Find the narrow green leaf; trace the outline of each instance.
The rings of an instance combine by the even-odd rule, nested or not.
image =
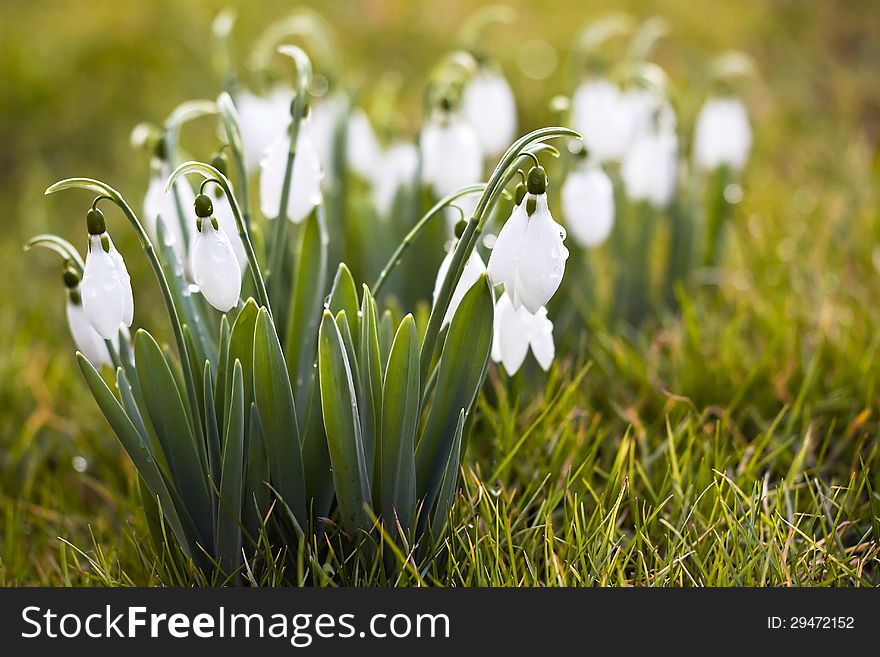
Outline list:
[[[229,358],[229,346],[231,335],[231,329],[227,315],[223,315],[220,324],[219,350],[217,376],[214,385],[214,403],[218,424],[218,428],[222,428],[221,424],[225,414],[225,406],[226,382]]]
[[[340,311],[345,311],[351,335],[358,335],[360,329],[357,315],[359,308],[358,296],[355,282],[349,269],[345,263],[340,263],[334,279],[327,308],[335,315]]]
[[[379,351],[377,311],[375,302],[368,287],[364,284],[362,303],[358,352],[359,374],[358,385],[358,401],[367,471],[371,474],[372,489],[377,496],[381,488],[377,479],[378,471],[378,463],[376,459],[377,447],[376,443],[380,434],[379,426],[382,408],[382,370]],[[378,508],[378,498],[373,503]]]
[[[270,504],[270,497],[268,484],[270,477],[270,471],[258,411],[255,404],[250,405],[249,425],[246,437],[247,441],[246,450],[247,454],[242,515],[244,527],[248,537],[253,541],[257,540],[261,525],[261,521],[267,514]]]
[[[455,431],[452,445],[447,462],[445,465],[442,483],[436,506],[433,511],[431,523],[435,538],[439,538],[446,524],[448,513],[453,503],[459,474],[459,468],[463,435],[465,428],[465,410],[461,409]]]
[[[319,346],[318,359],[323,418],[327,437],[336,494],[343,527],[350,531],[370,528],[370,519],[363,506],[371,500],[369,479],[363,447],[354,381],[343,339],[331,312],[325,311],[319,330]]]
[[[394,324],[392,314],[390,309],[386,309],[383,313],[379,323],[378,335],[381,360],[383,371],[387,364],[395,334]]]
[[[260,308],[255,326],[253,367],[254,399],[258,410],[270,466],[272,484],[293,512],[301,527],[306,527],[306,510],[304,476],[300,441],[294,401],[286,364],[272,320],[265,308]]]
[[[488,361],[493,337],[494,297],[484,274],[466,293],[451,322],[440,356],[435,390],[428,417],[418,443],[416,452],[418,492],[426,510],[432,508],[436,500],[453,445],[459,412],[463,408],[467,416],[479,391]]]
[[[203,380],[203,396],[205,432],[209,465],[209,470],[212,481],[216,483],[220,481],[221,465],[221,442],[219,425],[216,412],[211,381],[211,366],[209,361],[205,361]]]
[[[400,324],[393,341],[384,378],[381,423],[380,479],[381,491],[381,513],[386,526],[394,527],[395,515],[405,533],[409,530],[416,499],[415,442],[420,405],[419,362],[419,346],[418,335],[413,316],[409,313]]]
[[[220,500],[217,525],[217,555],[225,571],[229,574],[237,570],[242,562],[242,539],[240,523],[243,485],[243,468],[245,420],[243,373],[240,361],[236,360],[234,364],[229,412],[223,443],[222,458],[222,470],[220,480]]]
[[[334,494],[333,481],[327,439],[324,426],[321,407],[321,395],[317,369],[313,368],[308,389],[308,396],[302,434],[303,456],[307,499],[314,519],[318,528],[317,518],[325,517],[329,514]]]
[[[210,548],[213,537],[212,516],[212,507],[207,479],[206,460],[202,462],[177,382],[162,351],[150,334],[143,330],[138,330],[135,343],[135,355],[139,380],[149,415],[171,470],[175,485],[191,514],[205,543],[206,548]]]

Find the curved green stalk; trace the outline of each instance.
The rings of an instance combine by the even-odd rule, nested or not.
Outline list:
[[[33,237],[24,245],[24,250],[28,251],[35,246],[40,246],[49,249],[60,255],[71,264],[72,264],[82,278],[84,267],[84,263],[79,253],[71,243],[61,237],[51,234],[41,234]]]
[[[212,180],[220,186],[230,203],[238,232],[244,246],[251,273],[261,305],[265,306],[271,315],[271,306],[263,277],[257,261],[256,254],[238,202],[232,190],[230,182],[224,175],[211,165],[199,162],[189,161],[181,164],[171,173],[166,184],[166,190],[173,186],[177,177],[191,173],[197,173],[201,175],[207,180]]]
[[[238,189],[241,200],[242,216],[246,228],[250,236],[250,222],[248,176],[244,161],[244,150],[241,135],[238,114],[231,96],[228,92],[224,91],[218,96],[217,105],[226,135],[226,140],[233,154],[233,160],[239,184]]]

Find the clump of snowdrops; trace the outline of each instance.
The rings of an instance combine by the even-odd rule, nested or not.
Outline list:
[[[541,128],[515,140],[514,98],[496,69],[461,52],[443,61],[432,77],[419,145],[375,140],[363,113],[352,107],[337,76],[316,74],[306,50],[286,42],[302,39],[328,63],[334,52],[331,33],[317,16],[300,11],[268,28],[250,58],[261,71],[292,59],[293,84],[277,79],[256,92],[242,86],[229,55],[230,15],[221,15],[213,26],[227,87],[216,100],[183,102],[161,126],[138,125],[132,141],[151,156],[151,177],[140,213],[109,183],[86,178],[67,178],[47,188],[47,195],[78,188],[94,195],[85,207],[85,259],[73,244],[56,235],[37,235],[28,244],[50,248],[61,256],[69,324],[80,369],[96,401],[134,465],[155,544],[225,582],[249,577],[282,549],[294,560],[315,547],[329,526],[339,529],[352,556],[382,553],[388,571],[429,558],[444,529],[473,420],[473,409],[493,357],[515,372],[530,348],[545,369],[555,356],[546,305],[561,284],[567,257],[564,229],[551,216],[547,175],[538,157],[557,153],[546,140],[581,136],[566,127]],[[344,249],[346,213],[339,187],[349,175],[359,176],[370,190],[376,215],[386,220],[405,205],[416,209],[406,232],[371,285],[359,284],[344,261],[328,276],[331,255]],[[135,322],[135,294],[125,261],[111,237],[120,218],[133,230],[158,282],[174,343],[164,346]],[[442,255],[431,305],[420,321],[380,295],[416,246]],[[214,120],[219,142],[206,161],[181,160],[180,133],[194,120]],[[486,268],[477,250],[490,220],[501,225]],[[503,123],[486,120],[499,91],[507,104]],[[407,200],[414,186],[433,199],[426,212]],[[429,243],[436,225],[449,240]],[[421,262],[409,260],[406,270],[419,271]],[[486,161],[496,162],[482,183]]]

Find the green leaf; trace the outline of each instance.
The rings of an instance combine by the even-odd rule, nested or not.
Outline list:
[[[118,401],[97,371],[82,354],[77,352],[77,361],[92,394],[105,417],[143,479],[152,497],[158,498],[162,506],[162,510],[179,545],[187,556],[192,556],[195,543],[198,539],[198,534],[185,508],[176,505],[150,449]]]
[[[488,361],[493,337],[494,297],[484,274],[467,292],[453,317],[440,356],[435,390],[428,417],[418,443],[416,452],[418,492],[426,510],[432,508],[436,500],[453,445],[460,410],[464,409],[467,416],[479,391]],[[427,518],[427,512],[421,518]]]
[[[388,360],[395,334],[393,318],[390,309],[386,309],[383,313],[379,323],[378,336],[381,360],[383,369],[387,366]]]
[[[431,521],[433,534],[437,540],[440,536],[446,524],[449,511],[453,503],[459,474],[459,468],[461,453],[462,439],[465,427],[465,410],[461,409],[456,427],[451,450],[444,471],[442,483],[436,506],[433,512]]]
[[[327,439],[324,426],[321,407],[321,396],[317,369],[313,368],[308,389],[308,396],[302,434],[303,458],[307,498],[314,520],[329,515],[334,494],[333,481]]]
[[[358,313],[359,307],[358,296],[355,282],[349,269],[345,263],[340,263],[334,279],[327,308],[336,316],[340,311],[345,311],[351,335],[359,335]]]
[[[231,331],[227,315],[223,314],[220,323],[220,332],[218,366],[216,380],[214,383],[214,404],[219,428],[225,413],[225,401],[227,373],[229,358],[229,347],[231,336]]]
[[[367,471],[371,475],[372,489],[377,495],[380,490],[376,475],[378,468],[376,457],[377,450],[376,443],[380,433],[379,426],[382,408],[382,370],[378,339],[377,313],[376,304],[367,286],[364,284],[361,314],[358,356],[359,369],[358,390],[358,402]],[[378,499],[373,501],[378,507]]]
[[[370,528],[370,519],[363,506],[371,500],[369,479],[363,447],[354,381],[343,339],[331,312],[326,310],[320,324],[318,362],[323,416],[332,467],[333,477],[342,524],[349,531]]]
[[[419,416],[420,400],[419,367],[419,346],[418,335],[413,316],[409,313],[401,323],[394,338],[384,378],[381,423],[380,479],[381,491],[381,514],[386,525],[393,527],[395,514],[404,532],[408,532],[416,501],[415,440]]]
[[[322,312],[327,271],[327,238],[323,206],[311,214],[303,224],[296,250],[296,264],[285,344],[290,379],[293,384],[295,401],[300,405],[305,405],[308,394],[307,387],[311,379],[317,348],[317,330]]]
[[[213,539],[212,506],[207,480],[206,459],[201,458],[177,382],[159,346],[147,331],[138,330],[135,343],[135,356],[139,380],[149,416],[155,429],[173,477],[176,487],[190,512],[209,551]]]
[[[206,361],[204,366],[203,387],[203,396],[205,432],[210,475],[213,482],[219,482],[220,480],[222,458],[221,453],[221,442],[219,426],[214,401],[211,379],[211,369],[210,362]]]
[[[268,512],[270,504],[270,497],[268,484],[270,477],[269,465],[264,443],[259,415],[255,404],[251,404],[249,427],[246,435],[247,443],[246,450],[247,452],[242,519],[248,537],[256,542],[261,526],[262,520]]]
[[[259,308],[256,324],[254,342],[254,399],[258,410],[270,466],[272,484],[293,512],[301,527],[305,527],[306,513],[304,478],[301,449],[294,401],[286,364],[272,320],[265,308]]]
[[[240,524],[243,484],[243,469],[245,418],[243,374],[240,361],[236,360],[234,364],[229,412],[223,444],[222,459],[222,470],[220,480],[220,500],[217,527],[217,555],[225,571],[230,574],[240,568],[242,561],[242,538]]]

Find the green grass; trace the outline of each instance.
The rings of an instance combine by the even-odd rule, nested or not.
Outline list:
[[[261,585],[288,582],[334,585],[437,583],[443,585],[880,586],[880,466],[878,459],[880,347],[880,167],[877,152],[877,30],[880,14],[871,3],[733,7],[724,2],[695,13],[690,2],[671,0],[654,9],[671,19],[683,44],[659,53],[675,79],[698,47],[741,47],[755,54],[762,75],[749,94],[758,135],[742,201],[735,213],[719,289],[697,289],[683,296],[680,315],[667,315],[630,338],[595,321],[591,330],[574,336],[546,379],[534,369],[510,379],[493,368],[480,402],[449,530],[425,568],[406,567],[389,583],[378,558],[367,562],[344,557],[344,537],[331,530],[329,540],[296,554],[270,555],[256,578]],[[14,1],[4,8],[36,42],[2,33],[4,79],[16,80],[15,91],[1,90],[0,158],[11,158],[0,192],[8,211],[0,248],[0,293],[13,310],[0,313],[0,585],[120,585],[189,584],[194,578],[151,545],[132,467],[96,409],[75,367],[66,331],[58,273],[45,259],[19,252],[24,238],[50,228],[80,242],[78,211],[40,197],[49,181],[79,173],[103,176],[138,202],[146,169],[125,145],[127,130],[141,118],[157,119],[183,98],[213,93],[213,83],[201,76],[209,58],[179,47],[182,26],[207,28],[211,13],[189,2],[140,10],[127,20],[115,15],[112,2],[99,3],[87,30],[57,22],[60,4],[36,9]],[[454,26],[403,28],[398,3],[388,3],[389,33],[333,12],[365,69],[388,64],[368,54],[393,33],[393,51],[407,54],[415,80],[447,44]],[[563,44],[582,17],[549,5],[540,22],[542,35]],[[528,126],[547,122],[546,87],[518,80]],[[82,90],[119,79],[135,66],[144,78],[118,104]],[[160,307],[154,289],[138,291],[139,308]],[[254,33],[269,16],[244,15],[242,28]],[[60,27],[51,44],[37,28],[49,19]],[[133,278],[147,279],[146,264],[132,258]],[[158,315],[139,310],[139,321],[153,329]],[[603,252],[593,263],[603,287]],[[74,458],[85,458],[85,472],[74,469]]]

